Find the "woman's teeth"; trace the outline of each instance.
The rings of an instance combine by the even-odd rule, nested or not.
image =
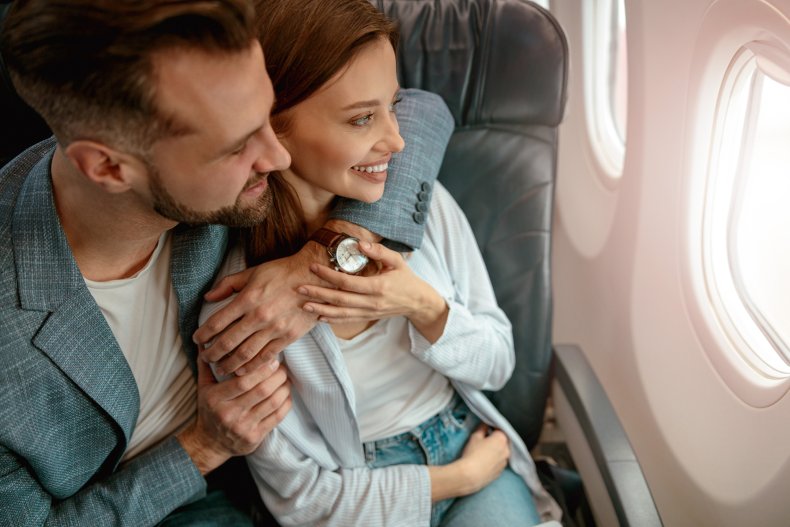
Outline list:
[[[382,172],[386,171],[388,167],[388,162],[383,164],[363,167],[361,166],[353,166],[352,169],[357,171],[371,173],[375,173]]]

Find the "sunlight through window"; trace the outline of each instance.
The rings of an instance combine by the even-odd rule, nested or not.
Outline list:
[[[592,0],[583,4],[585,45],[584,50],[585,100],[588,128],[592,144],[602,168],[612,178],[618,178],[622,175],[625,147],[627,112],[627,49],[626,16],[624,0]]]
[[[780,375],[790,374],[790,285],[790,241],[787,234],[790,230],[790,116],[790,86],[776,78],[776,68],[770,76],[752,51],[744,48],[733,61],[719,108],[726,111],[713,170],[709,178],[709,191],[706,208],[705,247],[706,272],[713,301],[723,325],[746,358],[766,373]]]

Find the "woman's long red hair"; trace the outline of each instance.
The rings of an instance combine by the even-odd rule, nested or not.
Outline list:
[[[395,49],[398,39],[398,32],[395,24],[366,0],[257,0],[256,7],[258,35],[264,54],[268,73],[273,83],[276,99],[272,114],[272,124],[278,134],[287,133],[288,124],[286,111],[304,101],[323,86],[347,65],[363,45],[380,38],[388,39]],[[272,173],[268,180],[274,201],[269,216],[259,225],[241,231],[248,265],[255,265],[261,262],[293,254],[299,250],[308,239],[302,209],[295,191],[279,173]]]

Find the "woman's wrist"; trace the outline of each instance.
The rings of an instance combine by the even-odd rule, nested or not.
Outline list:
[[[324,225],[324,227],[337,232],[342,232],[359,239],[363,241],[367,241],[373,243],[381,242],[382,238],[381,236],[365,228],[350,222],[343,220],[333,218],[327,220]]]
[[[449,311],[449,308],[444,298],[434,289],[426,283],[421,281],[422,289],[415,297],[415,306],[411,314],[407,316],[409,320],[415,327],[429,342],[434,343],[440,338],[444,331]]]
[[[474,492],[473,486],[462,460],[458,460],[449,464],[441,466],[430,465],[428,468],[431,485],[431,499],[434,503],[446,499],[464,496]]]

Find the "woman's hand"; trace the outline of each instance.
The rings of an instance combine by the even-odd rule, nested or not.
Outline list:
[[[331,323],[344,323],[374,320],[396,316],[406,316],[427,340],[434,342],[442,335],[448,312],[447,304],[435,289],[415,275],[400,254],[381,245],[360,242],[360,250],[379,266],[379,274],[374,276],[354,276],[333,270],[326,266],[314,265],[310,268],[317,276],[327,282],[330,287],[303,285],[297,290],[310,300],[302,306],[306,311],[319,315],[319,320]]]
[[[429,474],[431,478],[431,499],[435,502],[445,499],[463,496],[475,493],[499,477],[507,465],[510,454],[509,440],[501,430],[494,430],[490,433],[487,425],[481,424],[471,435],[459,459],[447,465],[429,467]]]
[[[470,436],[460,458],[455,462],[462,464],[468,482],[475,488],[470,493],[476,492],[498,478],[507,465],[510,454],[510,445],[507,437],[500,429],[491,430],[486,424],[481,424]]]

